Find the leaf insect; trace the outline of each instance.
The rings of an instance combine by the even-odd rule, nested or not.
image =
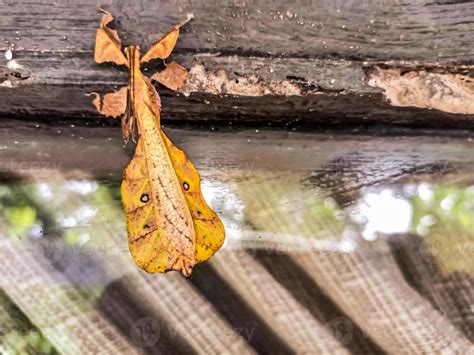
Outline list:
[[[150,61],[167,59],[175,47],[181,27],[191,20],[192,16],[177,25],[157,41],[142,55],[139,47],[133,45],[123,48],[117,31],[108,26],[113,20],[112,14],[101,9],[103,16],[96,35],[95,58],[96,63],[111,62],[127,68],[130,73],[129,85],[102,97],[96,93],[89,94],[94,96],[93,103],[101,114],[121,119],[122,133],[127,142],[131,137],[136,143],[135,153],[124,172],[121,188],[122,203],[126,215],[129,247],[132,256],[138,266],[148,272],[153,273],[177,270],[189,277],[195,264],[208,260],[223,244],[225,237],[224,227],[220,219],[203,198],[200,186],[200,178],[196,169],[184,152],[175,146],[162,130],[160,122],[160,97],[151,82],[152,78],[174,91],[183,86],[187,76],[187,70],[175,62],[168,64],[165,69],[149,78],[142,73],[141,66]]]

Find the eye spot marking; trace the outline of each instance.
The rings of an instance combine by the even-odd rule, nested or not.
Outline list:
[[[184,182],[183,185],[184,190],[187,191],[191,188],[190,187],[188,183],[186,182]]]
[[[144,203],[148,202],[149,200],[149,196],[146,194],[142,194],[140,198],[140,201]]]

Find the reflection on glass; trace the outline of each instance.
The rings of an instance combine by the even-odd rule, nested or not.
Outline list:
[[[331,196],[300,185],[298,179],[274,179],[256,174],[253,178],[237,183],[203,182],[203,192],[206,199],[222,218],[227,230],[227,241],[223,249],[271,248],[289,254],[314,248],[351,252],[364,243],[378,242],[377,237],[411,233],[422,237],[431,256],[436,258],[445,273],[460,271],[474,273],[472,257],[474,234],[474,187],[438,186],[425,183],[363,189],[358,199],[350,208],[342,209]],[[0,185],[0,222],[3,238],[7,238],[18,245],[28,247],[55,267],[77,273],[82,272],[106,255],[117,262],[105,264],[104,275],[77,276],[77,285],[87,291],[88,297],[99,299],[105,287],[103,281],[121,274],[120,263],[132,263],[128,253],[124,218],[120,200],[120,186],[116,183],[110,184],[84,180],[66,180],[25,184]],[[7,334],[8,341],[22,342],[24,347],[48,353],[53,351],[47,341],[30,325],[31,330]]]

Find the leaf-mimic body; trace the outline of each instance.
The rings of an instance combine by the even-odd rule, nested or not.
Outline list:
[[[108,61],[120,65],[125,65],[130,71],[130,83],[128,87],[106,95],[102,99],[97,95],[93,102],[101,113],[113,117],[122,117],[122,129],[125,139],[134,138],[136,130],[138,134],[137,144],[134,156],[125,170],[121,191],[123,204],[126,216],[130,251],[137,265],[149,272],[165,272],[171,270],[179,270],[185,275],[189,277],[195,264],[209,259],[221,246],[224,240],[224,227],[217,215],[209,208],[201,193],[199,176],[195,168],[184,152],[175,146],[161,129],[160,118],[160,99],[149,78],[142,74],[140,65],[152,59],[166,59],[173,49],[179,34],[179,29],[185,22],[177,26],[156,42],[143,57],[138,46],[128,46],[123,53],[117,32],[107,26],[113,19],[110,13],[105,12],[97,34],[95,54],[96,61],[100,63]],[[183,84],[187,71],[173,61],[167,74],[162,75],[164,85],[174,89]],[[176,78],[176,73],[182,76]]]

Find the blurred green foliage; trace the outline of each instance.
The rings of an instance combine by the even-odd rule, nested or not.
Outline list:
[[[4,292],[0,290],[0,340],[2,348],[2,354],[6,355],[15,354],[57,354],[57,352],[39,330],[35,328],[23,314],[10,300]]]
[[[67,248],[74,248],[76,254],[81,252],[85,242],[91,249],[95,244],[103,247],[108,236],[103,232],[104,228],[95,228],[96,224],[105,224],[124,231],[124,225],[120,199],[120,185],[116,183],[110,184],[97,185],[97,189],[90,189],[86,192],[76,191],[64,181],[46,184],[23,184],[0,185],[0,228],[5,233],[0,237],[8,237],[18,243],[30,243],[30,234],[33,228],[39,228],[44,235],[62,238]],[[40,331],[31,324],[28,319],[11,301],[0,289],[0,343],[2,347],[0,353],[11,354],[57,354],[56,350]],[[90,285],[82,290],[82,295],[92,303],[103,293],[103,286]],[[89,241],[83,238],[87,231],[95,231],[94,238]],[[74,219],[74,226],[66,228],[62,226],[66,219]],[[86,208],[87,214],[81,213]],[[2,308],[10,310],[5,312]]]
[[[424,185],[422,189],[418,188],[417,192],[410,198],[413,208],[412,231],[423,237],[431,256],[435,257],[442,269],[446,272],[462,271],[474,273],[474,187],[438,186]]]
[[[339,239],[345,227],[345,221],[343,217],[343,212],[332,198],[322,195],[302,186],[299,180],[290,177],[284,178],[277,178],[260,173],[255,173],[253,178],[239,184],[238,195],[245,205],[244,214],[245,220],[256,230],[276,233],[284,235],[294,235],[322,239],[334,238]]]

